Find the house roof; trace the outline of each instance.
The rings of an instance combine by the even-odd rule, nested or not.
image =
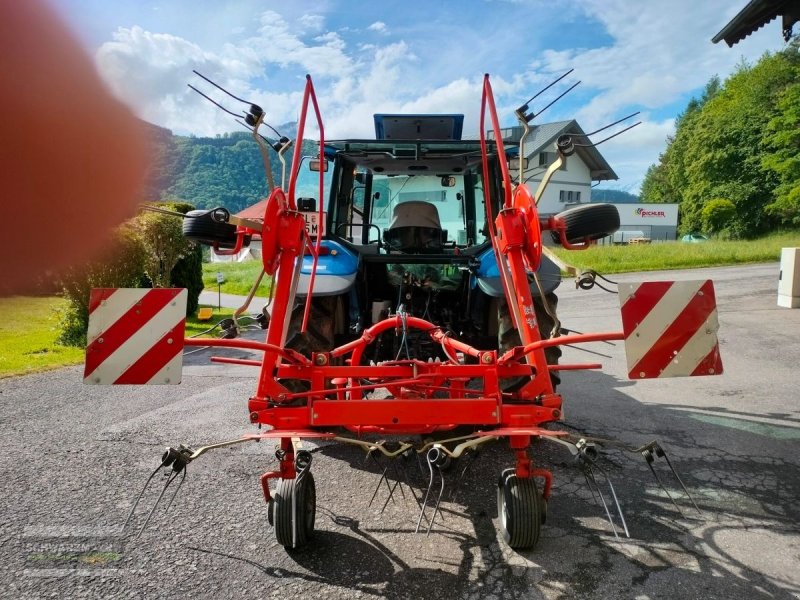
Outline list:
[[[752,0],[711,40],[715,43],[723,40],[731,47],[780,15],[783,17],[782,27],[784,39],[788,41],[791,36],[794,24],[800,21],[800,3],[796,0]]]
[[[266,198],[244,209],[236,214],[237,217],[252,220],[263,221],[266,206],[268,199]]]
[[[525,143],[525,155],[530,157],[543,151],[553,151],[550,147],[554,144],[558,137],[564,134],[569,134],[575,137],[576,144],[588,143],[588,138],[584,137],[585,133],[575,120],[566,120],[534,126]],[[593,180],[615,180],[619,178],[595,146],[576,146],[576,153],[588,167]]]

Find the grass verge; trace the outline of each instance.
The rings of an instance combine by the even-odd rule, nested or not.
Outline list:
[[[617,246],[594,246],[584,251],[572,251],[561,248],[551,248],[558,257],[581,270],[591,269],[604,274],[645,271],[708,267],[752,263],[778,261],[782,247],[800,247],[800,231],[776,233],[757,240],[741,241],[718,241],[714,240],[702,243],[692,243],[674,242]]]
[[[56,344],[58,312],[66,307],[66,300],[54,297],[15,297],[0,298],[0,312],[4,317],[0,323],[0,378],[37,372],[80,363],[84,361],[84,350],[80,348],[64,346]]]
[[[66,305],[66,300],[56,297],[8,297],[0,299],[0,312],[5,317],[0,323],[0,378],[29,374],[83,363],[85,356],[84,348],[65,346],[56,343],[58,314]],[[213,306],[213,317],[208,321],[199,321],[196,316],[188,317],[186,323],[186,337],[206,331],[220,320],[232,316],[234,310],[226,308],[219,310]],[[215,335],[220,330],[216,330],[209,335]]]
[[[217,273],[222,273],[224,280],[221,287],[221,293],[241,295],[247,295],[262,269],[261,261],[252,260],[240,263],[203,263],[203,281],[206,291],[217,291],[218,287],[217,280]],[[271,278],[265,275],[254,297],[268,298],[271,287]]]

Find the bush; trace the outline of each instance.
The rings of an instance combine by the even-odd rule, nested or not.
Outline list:
[[[704,225],[705,231],[711,233],[719,233],[727,229],[732,223],[736,215],[736,206],[729,200],[720,198],[708,201],[702,208],[701,214]]]
[[[174,287],[183,287],[187,289],[188,293],[186,316],[194,315],[199,306],[199,296],[204,288],[202,264],[203,260],[203,247],[198,244],[190,244],[190,249],[173,267],[170,276],[170,285]],[[184,214],[196,208],[192,205],[184,202],[168,202],[158,205]]]
[[[182,235],[182,220],[177,217],[149,211],[144,211],[131,221],[142,241],[144,250],[144,269],[154,287],[165,288],[170,286],[172,272],[179,260],[188,254],[193,248],[193,244]],[[184,203],[160,203],[154,206],[168,210],[174,210],[189,207]]]
[[[91,288],[138,287],[144,276],[145,250],[136,232],[128,225],[123,225],[115,231],[113,238],[104,252],[100,254],[103,258],[72,269],[63,275],[61,280],[62,294],[68,302],[68,307],[59,319],[59,344],[85,347],[89,313],[88,308]]]

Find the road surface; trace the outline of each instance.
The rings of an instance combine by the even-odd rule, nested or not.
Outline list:
[[[632,446],[659,439],[703,512],[699,516],[660,462],[658,470],[684,515],[656,484],[644,459],[610,448],[600,461],[614,484],[632,537],[616,539],[603,510],[565,449],[538,442],[532,452],[537,464],[553,470],[555,484],[541,541],[533,552],[511,552],[496,532],[495,486],[500,470],[512,464],[509,452],[499,443],[483,451],[456,486],[462,466],[448,473],[443,513],[429,536],[413,533],[420,512],[407,487],[390,499],[382,484],[371,508],[368,504],[382,469],[353,447],[326,446],[313,456],[318,495],[317,533],[313,547],[289,553],[275,543],[258,483],[260,474],[276,465],[271,443],[249,444],[212,452],[189,466],[188,477],[167,514],[160,507],[139,539],[134,538],[159,490],[151,487],[126,533],[119,532],[135,497],[166,445],[198,445],[237,437],[248,431],[246,400],[254,388],[254,369],[207,364],[207,351],[188,356],[181,387],[83,387],[79,367],[0,381],[0,416],[2,420],[0,552],[0,593],[3,597],[238,598],[670,598],[788,598],[800,596],[800,416],[797,369],[800,364],[800,311],[776,307],[777,264],[623,276],[620,280],[712,277],[716,284],[725,375],[716,377],[628,382],[622,346],[593,344],[588,348],[608,355],[603,372],[565,372],[563,386],[567,423],[590,435],[613,436]],[[559,313],[565,325],[580,332],[619,329],[617,297],[599,290],[581,291],[566,283],[560,289]],[[390,475],[409,479],[418,496],[427,484],[414,463]],[[599,357],[568,348],[564,360],[593,362]]]

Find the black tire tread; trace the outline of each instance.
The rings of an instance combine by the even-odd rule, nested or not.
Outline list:
[[[272,517],[277,542],[286,548],[297,548],[306,544],[313,536],[315,516],[316,496],[316,488],[312,472],[307,472],[303,477],[299,486],[297,485],[298,479],[279,479],[277,487],[273,495]],[[297,531],[297,538],[295,544],[292,535],[292,508],[295,495],[297,495],[297,516],[300,522]],[[308,498],[308,494],[312,495],[314,508],[310,517],[307,511],[306,502]]]
[[[587,204],[568,209],[555,216],[564,221],[566,226],[565,233],[566,238],[569,243],[577,243],[587,238],[594,240],[609,236],[618,230],[620,226],[620,219],[617,207],[611,204]]]
[[[529,549],[534,547],[539,540],[542,520],[542,513],[540,503],[540,496],[533,478],[522,479],[517,476],[514,469],[507,469],[501,476],[498,486],[498,513],[502,524],[503,515],[501,511],[507,511],[506,524],[502,532],[505,540],[512,549]]]
[[[193,241],[207,245],[212,245],[216,244],[221,248],[234,248],[237,242],[236,227],[228,223],[221,223],[214,221],[208,211],[200,210],[194,210],[188,212],[183,220],[182,227],[183,236]]]

